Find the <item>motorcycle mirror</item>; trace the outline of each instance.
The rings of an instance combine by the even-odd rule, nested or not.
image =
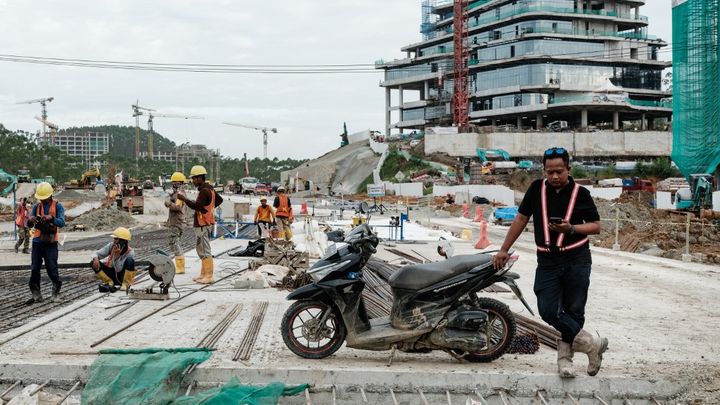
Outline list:
[[[364,214],[368,213],[369,215],[369,206],[367,202],[363,202],[359,204],[358,209],[360,213]]]

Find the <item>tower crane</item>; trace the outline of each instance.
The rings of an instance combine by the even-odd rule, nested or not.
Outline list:
[[[52,140],[52,144],[54,144],[54,140],[56,135],[59,128],[59,126],[41,117],[35,116],[34,118],[50,129],[50,137]]]
[[[147,112],[148,118],[148,153],[151,160],[152,160],[154,146],[153,137],[153,121],[155,117],[169,118],[192,119],[205,119],[201,116],[188,116],[176,114],[172,114],[152,113],[156,110],[151,110]]]
[[[43,120],[47,120],[47,103],[54,101],[54,97],[49,97],[45,98],[22,101],[15,104],[30,104],[39,103],[41,106],[41,116]],[[43,139],[47,140],[47,126],[45,122],[43,122],[42,135]],[[54,136],[52,140],[54,143]]]
[[[263,134],[264,158],[267,158],[268,132],[269,131],[273,133],[278,133],[277,128],[269,128],[243,124],[230,122],[223,122],[223,124],[233,126],[247,128],[257,130],[262,132]]]
[[[135,157],[137,161],[140,156],[140,138],[139,117],[145,113],[143,111],[151,112],[155,110],[149,108],[143,107],[139,105],[139,99],[135,104],[131,105],[133,112],[133,117],[135,117]],[[152,158],[152,155],[149,156]]]

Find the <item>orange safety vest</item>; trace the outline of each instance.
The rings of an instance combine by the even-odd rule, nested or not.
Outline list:
[[[41,201],[37,204],[36,215],[38,217],[45,215],[44,210],[44,205]],[[56,215],[56,202],[57,201],[53,200],[50,205],[48,215],[55,217]],[[33,233],[33,238],[38,238],[42,235],[39,229],[35,229]],[[59,240],[59,230],[57,227],[56,229],[53,241],[56,242]]]
[[[586,237],[570,245],[563,245],[565,234],[563,233],[558,236],[555,246],[552,246],[550,239],[550,232],[548,220],[547,199],[547,188],[546,183],[543,179],[541,189],[541,208],[545,246],[537,246],[537,250],[541,252],[548,253],[555,251],[561,252],[578,248],[589,242],[589,238]],[[575,183],[564,219],[568,222],[570,221],[577,199],[580,188],[579,184]]]
[[[18,208],[17,217],[15,222],[18,227],[27,227],[28,214],[28,210],[24,204]]]
[[[255,220],[258,221],[263,221],[270,222],[272,219],[272,208],[269,204],[264,207],[261,205],[258,207],[256,211]]]
[[[278,196],[279,204],[276,210],[275,217],[292,217],[292,208],[289,204],[289,199],[286,195]]]
[[[211,199],[209,205],[202,207],[207,211],[203,214],[200,209],[196,211],[199,227],[213,225],[215,224],[214,210],[215,206],[215,191],[211,191]]]

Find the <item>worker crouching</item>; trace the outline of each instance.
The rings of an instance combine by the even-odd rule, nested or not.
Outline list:
[[[213,274],[214,270],[213,258],[210,245],[210,234],[215,223],[215,208],[221,205],[223,201],[222,197],[216,193],[211,185],[206,182],[207,171],[203,166],[197,165],[191,168],[191,177],[193,185],[197,187],[198,195],[195,201],[188,200],[186,196],[179,194],[176,199],[183,201],[190,209],[195,211],[193,228],[196,238],[196,249],[198,256],[201,260],[201,271],[199,276],[193,278],[193,281],[200,284],[209,284],[214,282]]]
[[[108,291],[114,292],[118,287],[124,291],[134,284],[135,276],[136,272],[135,267],[135,256],[134,251],[129,245],[131,238],[131,233],[127,228],[119,227],[112,234],[113,240],[96,252],[94,257],[90,263],[98,279],[102,281]]]

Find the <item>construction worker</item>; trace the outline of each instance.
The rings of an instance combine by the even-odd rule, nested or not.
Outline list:
[[[114,239],[96,252],[91,262],[92,269],[95,273],[97,278],[103,282],[107,287],[108,291],[114,292],[119,286],[120,290],[124,291],[134,284],[136,271],[135,268],[135,256],[134,251],[129,245],[131,238],[131,233],[127,228],[121,227],[117,227],[111,236]]]
[[[199,276],[193,278],[194,283],[207,284],[214,282],[213,274],[214,270],[213,258],[210,245],[210,234],[215,223],[215,218],[214,211],[223,201],[222,197],[216,193],[211,185],[206,181],[207,171],[203,166],[197,165],[192,167],[190,174],[193,184],[198,188],[198,195],[195,201],[190,201],[183,195],[178,195],[177,198],[182,201],[191,209],[195,211],[193,228],[196,238],[196,250],[201,261],[201,271]]]
[[[28,226],[29,212],[27,206],[27,198],[23,197],[18,205],[16,213],[16,222],[18,239],[15,245],[15,253],[18,253],[20,245],[23,245],[22,253],[29,254],[29,249],[30,235]]]
[[[267,233],[270,227],[275,221],[275,217],[273,212],[273,208],[267,205],[267,198],[263,197],[260,200],[260,205],[257,209],[254,218],[254,222],[257,226],[259,237],[263,239],[263,229]]]
[[[274,200],[273,206],[275,209],[275,216],[277,221],[280,226],[286,240],[291,240],[292,234],[291,225],[293,221],[293,217],[292,206],[289,198],[285,193],[285,188],[281,185],[277,190],[277,195]]]
[[[28,225],[35,229],[32,234],[31,275],[29,286],[33,296],[25,304],[30,304],[42,302],[42,296],[40,288],[40,269],[44,261],[47,273],[53,284],[52,299],[57,301],[62,284],[58,272],[58,243],[59,229],[65,226],[64,207],[52,198],[53,188],[48,182],[41,182],[36,186],[35,197],[38,202],[32,207],[28,221]]]
[[[583,329],[592,263],[588,235],[599,234],[601,229],[599,214],[589,191],[575,182],[570,175],[569,154],[566,149],[554,147],[545,151],[543,159],[545,179],[537,180],[530,185],[520,206],[516,218],[511,226],[499,251],[493,260],[496,269],[502,268],[509,259],[508,251],[526,227],[531,216],[533,217],[538,266],[536,270],[534,288],[539,312],[543,320],[561,333],[561,338],[558,342],[558,357],[557,362],[559,375],[564,378],[575,377],[572,360],[574,352],[586,353],[588,360],[587,375],[594,376],[600,371],[603,353],[607,350],[608,338],[595,337]]]
[[[184,191],[180,188],[186,183],[186,177],[181,172],[174,172],[171,177],[171,181],[173,192],[168,201],[165,202],[165,206],[169,209],[167,224],[169,235],[169,246],[175,257],[176,274],[185,274],[185,260],[180,243],[183,234],[183,230],[186,225],[186,213],[187,209],[185,203],[176,197],[181,194],[185,195]]]

